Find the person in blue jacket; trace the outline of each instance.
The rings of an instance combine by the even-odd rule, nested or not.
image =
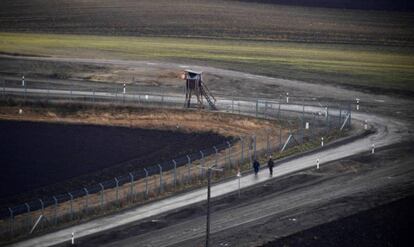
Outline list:
[[[253,168],[256,176],[258,174],[260,167],[260,163],[255,159],[253,163]]]

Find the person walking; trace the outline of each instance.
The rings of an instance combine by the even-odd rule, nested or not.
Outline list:
[[[260,168],[260,163],[255,159],[253,163],[253,166],[256,177],[258,173]]]
[[[270,176],[273,176],[273,172],[274,162],[271,155],[270,154],[269,159],[267,165],[268,165]]]

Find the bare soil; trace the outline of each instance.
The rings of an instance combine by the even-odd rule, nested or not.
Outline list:
[[[256,1],[216,1],[196,0],[192,1],[178,0],[173,2],[166,0],[149,1],[115,0],[64,1],[42,0],[27,1],[23,0],[3,0],[0,12],[0,31],[15,32],[32,32],[55,33],[88,34],[133,36],[176,36],[241,39],[341,43],[372,44],[413,45],[412,27],[413,15],[409,12],[402,12],[360,11],[343,9],[338,3],[339,9],[314,8],[260,3]]]
[[[274,122],[225,114],[191,111],[152,109],[100,107],[81,109],[58,105],[54,108],[30,107],[23,107],[23,115],[16,114],[21,107],[2,106],[0,112],[1,137],[7,140],[1,143],[1,147],[8,154],[3,158],[4,164],[17,163],[13,167],[4,166],[1,176],[3,183],[1,192],[3,205],[8,206],[59,193],[64,193],[123,175],[135,170],[148,167],[208,148],[221,144],[236,137],[256,133],[258,137],[258,148],[264,145],[259,137],[271,133],[275,136],[279,132]]]

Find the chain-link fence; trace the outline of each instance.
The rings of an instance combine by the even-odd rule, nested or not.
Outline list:
[[[254,159],[263,159],[271,153],[276,159],[289,154],[296,147],[299,151],[318,146],[329,141],[338,131],[351,126],[351,107],[349,103],[338,107],[321,106],[317,101],[312,103],[290,96],[276,100],[235,97],[228,97],[224,95],[217,95],[216,105],[219,111],[278,121],[280,133],[255,134],[235,138],[224,143],[213,147],[147,167],[143,169],[135,170],[121,176],[73,191],[53,196],[46,196],[30,202],[0,210],[0,234],[3,239],[10,239],[30,233],[36,224],[36,230],[50,228],[60,224],[77,221],[109,211],[127,207],[177,191],[204,184],[207,177],[205,167],[214,164],[224,169],[215,179],[220,179],[235,175],[238,170],[248,171]],[[42,88],[41,86],[29,87],[27,83],[20,85],[3,81],[2,96],[3,101],[21,104],[36,103],[49,104],[62,103],[120,105],[147,107],[181,108],[185,105],[183,95],[151,92],[139,92],[121,88],[117,90],[75,88],[65,85]],[[133,164],[136,160],[127,161]]]

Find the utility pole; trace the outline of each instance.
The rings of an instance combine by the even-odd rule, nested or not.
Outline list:
[[[208,182],[207,189],[207,206],[206,225],[206,234],[205,247],[209,247],[210,228],[210,206],[211,188],[211,177],[212,171],[218,171],[222,172],[224,170],[221,168],[215,168],[216,165],[215,164],[209,167],[205,167],[201,166],[201,169],[207,169]]]

